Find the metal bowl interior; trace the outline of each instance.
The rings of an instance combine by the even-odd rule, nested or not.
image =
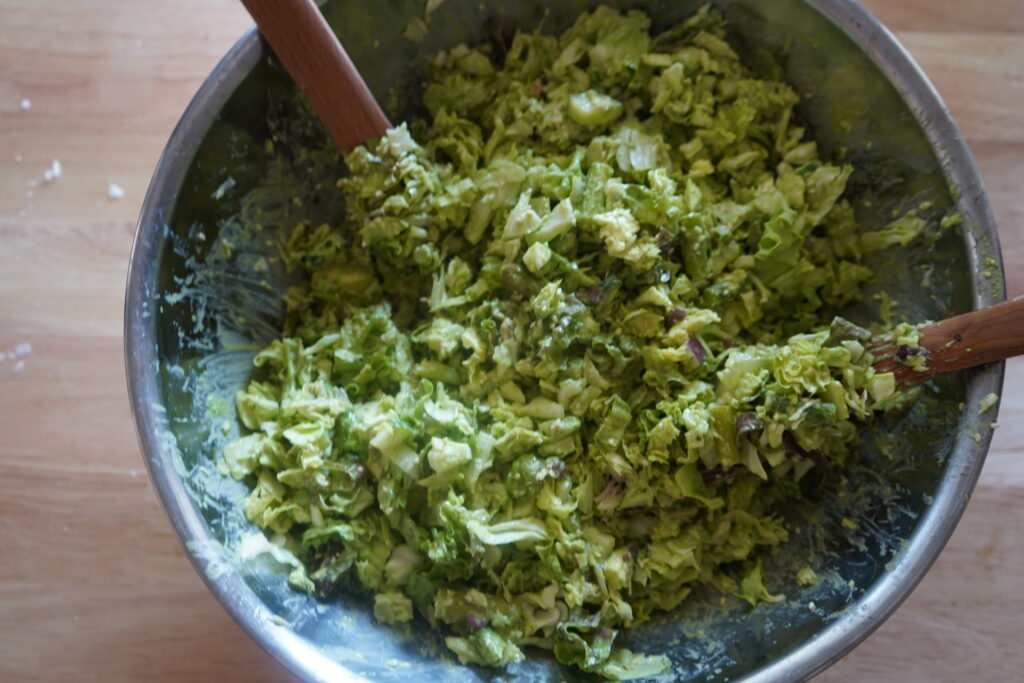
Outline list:
[[[294,88],[251,31],[232,49],[199,91],[175,130],[155,173],[140,217],[128,282],[125,319],[126,361],[132,405],[147,467],[173,525],[212,592],[250,635],[285,665],[309,680],[385,679],[438,680],[524,679],[573,681],[587,678],[539,653],[504,673],[456,665],[424,623],[415,624],[412,638],[375,623],[366,599],[347,595],[322,604],[287,587],[288,567],[259,552],[241,508],[245,486],[222,478],[215,465],[222,444],[235,433],[232,396],[247,379],[253,351],[277,335],[286,276],[281,272],[256,273],[252,263],[274,252],[270,240],[224,245],[246,192],[265,178],[267,118],[279,103],[295,99]],[[819,515],[770,562],[768,584],[788,599],[751,610],[713,595],[697,595],[678,610],[630,632],[627,643],[632,649],[669,654],[676,680],[789,680],[810,677],[846,653],[883,621],[913,589],[946,543],[970,495],[992,436],[987,420],[978,417],[978,399],[1001,388],[1001,364],[932,383],[914,408],[867,434],[862,464],[850,472],[843,500],[820,506]],[[895,292],[898,316],[913,320],[935,319],[1002,300],[1001,262],[994,222],[976,168],[948,112],[925,77],[889,33],[859,6],[844,0],[720,0],[738,45],[755,62],[770,53],[805,99],[800,113],[826,151],[845,154],[858,169],[849,193],[863,221],[882,221],[893,210],[930,202],[933,217],[956,205],[964,223],[928,249],[907,249],[878,262],[879,280],[868,293]],[[447,0],[431,15],[425,40],[416,43],[402,36],[408,20],[422,15],[422,2],[329,2],[324,10],[379,100],[391,103],[392,120],[402,120],[416,81],[416,59],[458,42],[477,42],[496,27],[559,30],[595,1],[482,3],[472,0]],[[623,6],[642,5],[660,26],[667,26],[697,8],[697,1],[605,2]],[[796,585],[792,569],[809,564],[825,579],[812,588]],[[849,315],[876,320],[878,301],[871,296]],[[883,438],[903,456],[894,461],[879,456],[870,445]],[[857,520],[859,532],[846,532],[837,521],[847,516]]]

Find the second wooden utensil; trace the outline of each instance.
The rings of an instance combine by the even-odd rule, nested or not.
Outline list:
[[[949,373],[1024,354],[1024,296],[921,327],[918,345],[923,351],[899,347],[889,338],[879,339],[871,349],[875,357],[874,368],[880,372],[893,372],[899,386],[906,387],[921,383],[935,376]],[[922,353],[926,356],[923,370],[916,370],[903,362],[909,353]]]

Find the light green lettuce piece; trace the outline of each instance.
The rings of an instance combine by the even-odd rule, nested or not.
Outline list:
[[[914,215],[907,215],[896,219],[888,224],[883,229],[863,233],[860,237],[860,246],[865,251],[876,251],[895,245],[906,246],[916,239],[927,226],[926,221]]]
[[[624,209],[619,208],[593,216],[592,220],[598,227],[598,232],[604,243],[609,255],[623,260],[639,269],[650,267],[657,258],[658,252],[656,245],[639,237],[640,227],[632,213]]]
[[[273,466],[284,461],[284,449],[280,441],[261,433],[254,433],[242,437],[225,446],[221,463],[221,471],[239,480],[255,471],[258,466]]]
[[[663,655],[647,655],[633,652],[624,648],[616,648],[600,666],[595,669],[596,673],[610,680],[621,681],[655,677],[667,671],[671,664],[669,658]]]
[[[741,587],[740,596],[749,603],[755,606],[762,602],[767,602],[771,603],[783,601],[786,596],[779,594],[771,594],[764,585],[761,564],[759,559],[748,569],[741,583]]]
[[[570,117],[579,124],[593,128],[606,126],[618,119],[623,110],[622,103],[614,98],[591,89],[584,92],[573,94],[569,99],[568,112]]]
[[[283,546],[271,542],[263,534],[255,533],[244,536],[237,549],[237,555],[240,562],[244,565],[262,556],[268,556],[278,563],[290,567],[289,581],[294,587],[307,592],[312,592],[314,588],[313,584],[308,578],[305,567],[296,555]]]
[[[523,255],[523,260],[528,269],[534,273],[540,272],[547,264],[551,260],[552,251],[545,242],[534,242]]]
[[[444,474],[460,467],[470,462],[473,458],[472,450],[469,445],[441,437],[433,437],[427,455],[427,460],[434,471],[440,474]]]
[[[468,520],[467,529],[484,544],[491,545],[502,545],[527,541],[542,541],[547,539],[548,535],[544,524],[535,519],[521,519],[485,525],[475,520]]]
[[[411,600],[403,594],[398,592],[385,592],[374,595],[374,603],[373,610],[375,619],[381,623],[396,624],[410,621],[413,617],[413,606]]]
[[[520,649],[508,639],[503,637],[491,628],[484,627],[479,629],[471,636],[463,638],[455,637],[447,637],[444,642],[457,656],[461,663],[473,663],[491,666],[499,666],[524,659]]]

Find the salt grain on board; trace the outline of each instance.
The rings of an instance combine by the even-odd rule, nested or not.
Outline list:
[[[59,160],[54,159],[50,168],[44,171],[43,178],[45,182],[50,182],[61,177],[62,175],[62,166]]]
[[[5,351],[0,351],[0,362],[4,361],[17,359],[31,354],[33,349],[31,343],[27,342],[22,342]],[[24,362],[19,360],[14,367],[14,371],[18,371],[24,366]]]

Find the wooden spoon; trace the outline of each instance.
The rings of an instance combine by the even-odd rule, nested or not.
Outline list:
[[[902,362],[913,349],[898,347],[891,338],[878,339],[871,349],[875,357],[873,367],[880,372],[893,372],[899,386],[906,387],[918,384],[937,376],[1024,354],[1024,296],[921,327],[919,344],[926,358],[925,369],[919,372]]]
[[[334,33],[327,23],[313,0],[242,0],[263,36],[306,97],[340,149],[346,153],[369,139],[381,137],[391,125]]]

